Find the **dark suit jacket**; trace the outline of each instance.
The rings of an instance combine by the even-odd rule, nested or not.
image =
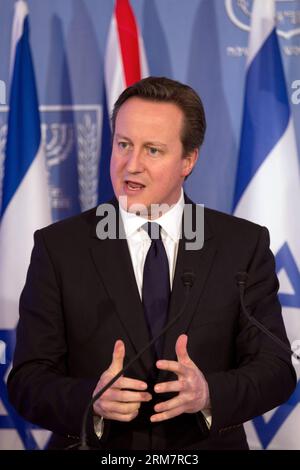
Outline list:
[[[270,330],[288,344],[277,296],[278,283],[275,273],[273,256],[269,249],[269,238],[267,229],[243,220],[205,208],[205,240],[203,248],[195,251],[186,251],[184,238],[180,241],[169,312],[169,319],[177,314],[184,300],[184,289],[180,275],[186,270],[193,270],[195,277],[186,312],[165,335],[164,358],[175,359],[175,341],[182,332],[188,334],[188,351],[191,358],[203,372],[208,382],[212,407],[212,427],[208,433],[201,414],[185,414],[162,423],[150,424],[149,417],[153,412],[153,403],[142,405],[138,417],[129,423],[105,420],[105,432],[100,442],[95,438],[91,416],[89,420],[89,440],[94,447],[117,449],[247,449],[247,444],[242,423],[286,401],[295,387],[296,378],[289,356],[271,340],[250,323],[241,311],[235,276],[238,271],[247,271],[249,275],[245,298],[246,303],[252,314]],[[100,376],[110,365],[114,343],[119,337],[126,343],[126,363],[150,340],[137,287],[126,240],[99,240],[96,235],[96,225],[99,220],[94,209],[75,217],[55,224],[35,233],[35,243],[25,286],[20,301],[20,317],[14,363],[8,382],[10,400],[21,415],[30,421],[53,431],[52,447],[61,447],[74,443],[80,432],[83,413]],[[148,381],[150,390],[155,382],[175,379],[171,373],[159,372],[154,380],[150,374],[154,361],[151,351],[147,351],[132,367],[126,376]],[[160,401],[167,398],[160,395],[153,400]]]

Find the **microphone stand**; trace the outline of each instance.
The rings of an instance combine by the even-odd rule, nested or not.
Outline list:
[[[95,402],[100,396],[118,380],[118,378],[124,374],[142,355],[145,351],[149,348],[164,334],[168,331],[184,312],[188,303],[190,290],[193,284],[195,276],[193,272],[186,272],[182,275],[182,279],[185,289],[185,300],[183,305],[178,314],[171,319],[162,330],[133,357],[126,366],[122,369],[104,386],[94,395],[88,404],[85,410],[83,417],[82,423],[80,443],[79,450],[89,450],[89,447],[87,443],[87,421],[89,413]]]
[[[246,283],[248,276],[247,272],[238,272],[236,276],[237,285],[238,285],[240,297],[240,301],[243,312],[252,324],[256,325],[257,328],[263,332],[268,336],[275,342],[284,350],[288,353],[293,356],[300,361],[300,356],[298,355],[288,346],[279,338],[272,333],[261,323],[254,317],[248,313],[247,309],[244,302],[244,295]]]

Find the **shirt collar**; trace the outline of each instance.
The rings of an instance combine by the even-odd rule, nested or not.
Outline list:
[[[182,217],[184,206],[184,196],[183,189],[181,189],[181,194],[179,199],[175,205],[168,211],[158,218],[153,221],[160,224],[162,228],[170,238],[172,238],[176,243],[179,239],[181,234],[181,229]],[[129,238],[143,226],[148,220],[135,214],[126,211],[119,205],[120,212],[124,226],[126,237]]]

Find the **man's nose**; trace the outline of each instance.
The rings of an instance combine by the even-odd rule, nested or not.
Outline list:
[[[138,149],[133,149],[128,156],[127,165],[126,165],[128,173],[139,173],[143,171],[143,167],[142,150]]]

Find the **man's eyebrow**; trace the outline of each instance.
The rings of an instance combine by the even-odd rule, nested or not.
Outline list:
[[[143,143],[145,144],[143,145],[152,146],[158,146],[162,147],[167,148],[167,145],[159,141],[147,141]],[[131,139],[128,137],[124,135],[117,133],[115,134],[116,138],[123,139],[131,143],[132,143]]]
[[[126,140],[130,142],[132,142],[131,139],[121,134],[117,134],[119,133],[115,134],[116,138],[118,138]]]
[[[149,141],[144,143],[146,144],[144,145],[153,146],[158,146],[162,147],[167,148],[167,145],[161,142],[157,141]]]

